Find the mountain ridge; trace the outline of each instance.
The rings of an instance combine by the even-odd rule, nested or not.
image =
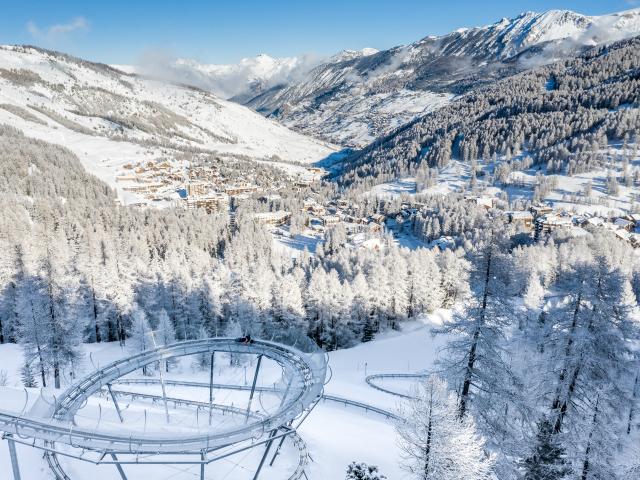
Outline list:
[[[592,46],[640,34],[640,8],[601,16],[587,16],[567,10],[552,10],[542,13],[526,12],[512,19],[504,19],[487,26],[461,29],[442,36],[427,36],[414,43],[339,62],[321,64],[310,71],[303,82],[264,91],[244,103],[256,110],[302,132],[350,147],[361,147],[399,126],[446,104],[455,96],[477,86],[536,66],[571,57]]]

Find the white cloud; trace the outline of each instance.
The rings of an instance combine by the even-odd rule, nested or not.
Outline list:
[[[169,52],[159,49],[146,51],[139,60],[135,69],[139,73],[152,77],[195,86],[212,92],[220,97],[227,98],[267,89],[279,85],[290,85],[303,79],[310,70],[322,62],[324,58],[313,54],[304,54],[297,57],[283,58],[275,58],[265,55],[242,59],[238,64],[220,65],[201,64],[194,60],[177,58]],[[260,86],[254,91],[251,87]]]
[[[78,16],[65,23],[51,25],[43,29],[38,26],[35,22],[29,21],[26,26],[28,32],[36,39],[48,41],[52,41],[62,36],[78,32],[85,32],[89,30],[89,21],[84,17]]]

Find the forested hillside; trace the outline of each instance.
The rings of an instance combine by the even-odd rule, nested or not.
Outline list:
[[[312,256],[303,252],[296,260],[274,247],[272,237],[247,213],[239,206],[237,227],[230,226],[227,216],[179,209],[135,209],[115,205],[113,192],[82,170],[76,158],[66,149],[30,139],[10,127],[0,128],[0,152],[4,192],[0,199],[0,342],[20,342],[27,356],[22,378],[27,386],[69,383],[82,360],[80,342],[129,341],[148,349],[144,336],[152,328],[166,340],[249,333],[266,339],[308,335],[330,351],[372,339],[379,331],[401,327],[403,322],[442,307],[455,309],[454,318],[433,333],[449,335],[438,369],[459,397],[446,405],[476,424],[491,455],[487,460],[500,479],[514,479],[525,473],[563,468],[581,478],[628,478],[638,462],[633,450],[639,438],[637,375],[640,364],[634,345],[639,338],[637,299],[640,294],[640,266],[629,246],[603,230],[572,239],[559,233],[538,244],[503,223],[501,212],[454,204],[463,199],[433,200],[442,222],[456,229],[458,249],[445,251],[401,248],[388,239],[379,250],[351,249],[340,226],[328,231],[325,244]],[[557,454],[542,458],[535,452],[550,449]]]
[[[640,99],[640,39],[636,38],[608,46],[595,48],[578,58],[534,69],[471,92],[445,107],[403,127],[354,154],[345,161],[343,171],[336,174],[338,182],[344,185],[359,184],[370,185],[407,175],[428,176],[430,168],[446,166],[453,158],[479,166],[491,166],[491,170],[503,174],[533,166],[546,167],[547,173],[560,172],[568,175],[605,167],[609,160],[605,150],[611,140],[628,141],[635,139],[639,128],[638,103]]]
[[[0,342],[22,342],[30,355],[41,354],[40,371],[44,383],[48,373],[73,372],[79,342],[124,341],[141,329],[134,324],[143,320],[155,328],[167,318],[177,339],[196,338],[200,336],[248,333],[269,337],[281,335],[310,335],[328,350],[355,344],[424,311],[451,304],[464,291],[466,260],[452,252],[439,256],[429,251],[407,251],[389,243],[382,251],[354,250],[347,248],[344,230],[336,229],[313,258],[305,252],[295,261],[289,253],[274,248],[272,236],[253,220],[254,204],[238,207],[237,226],[231,228],[227,214],[207,214],[204,210],[127,208],[116,204],[114,192],[94,177],[85,173],[74,155],[64,148],[30,139],[11,127],[0,127],[0,155],[4,193],[0,197]],[[440,279],[440,272],[459,275],[437,281],[436,289],[426,289],[417,271],[431,271],[430,279]]]

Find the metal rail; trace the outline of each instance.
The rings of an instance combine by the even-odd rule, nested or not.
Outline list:
[[[159,395],[137,392],[131,392],[123,390],[112,390],[112,393],[117,397],[128,397],[135,401],[137,398],[150,400],[154,403],[166,400],[168,404],[173,404],[175,409],[179,406],[194,406],[199,410],[201,409],[206,411],[210,409],[220,411],[224,413],[229,413],[241,416],[247,415],[246,409],[237,407],[213,403],[192,400],[176,397],[164,397]],[[264,415],[259,415],[254,412],[249,412],[249,416],[253,418],[264,418]]]
[[[284,425],[298,416],[322,394],[326,365],[324,355],[307,354],[293,348],[267,341],[255,341],[250,344],[242,344],[233,339],[217,338],[183,342],[143,352],[110,364],[94,372],[71,387],[61,396],[53,411],[51,419],[28,418],[5,412],[0,412],[0,430],[20,436],[53,443],[57,442],[88,450],[99,451],[116,451],[134,454],[149,453],[180,453],[208,450],[260,437],[267,432]],[[205,434],[187,435],[163,435],[147,434],[127,435],[95,431],[76,427],[73,423],[73,417],[76,411],[83,406],[89,397],[107,385],[148,364],[181,356],[216,352],[262,355],[280,364],[287,375],[295,379],[296,388],[291,390],[289,399],[273,414],[259,421],[221,431],[210,429]]]
[[[327,368],[326,359],[319,361],[318,357],[270,342],[258,341],[248,345],[238,343],[233,339],[210,339],[197,341],[184,342],[143,352],[113,363],[93,373],[68,389],[56,403],[49,418],[41,419],[18,416],[0,411],[0,430],[16,436],[16,441],[45,450],[45,458],[57,480],[71,480],[60,465],[56,453],[95,463],[114,463],[116,467],[137,461],[102,461],[108,453],[129,454],[176,454],[202,452],[201,467],[215,459],[205,459],[204,453],[249,441],[251,446],[242,447],[239,451],[266,443],[270,445],[277,438],[283,440],[289,435],[299,452],[299,463],[288,480],[298,480],[304,476],[309,459],[305,444],[293,428],[278,436],[273,433],[302,415],[309,407],[320,399],[358,408],[400,422],[402,417],[392,412],[366,403],[322,393]],[[230,431],[218,432],[209,431],[203,435],[176,437],[145,435],[116,435],[77,428],[73,423],[74,414],[86,404],[87,399],[94,394],[107,394],[110,385],[157,384],[158,379],[121,378],[145,365],[180,356],[207,353],[212,354],[216,351],[227,353],[252,354],[269,358],[280,364],[290,381],[285,389],[276,385],[269,387],[256,385],[257,371],[252,386],[170,380],[164,380],[166,385],[223,389],[272,393],[284,399],[274,415],[264,416],[243,408],[212,404],[211,399],[207,402],[111,389],[112,398],[126,396],[156,401],[163,400],[176,405],[194,406],[209,412],[213,409],[238,415],[247,415],[256,421]],[[366,377],[367,384],[375,389],[402,398],[411,396],[381,387],[374,382],[380,378],[427,378],[426,374],[379,374]],[[54,441],[74,448],[102,453],[100,460],[90,460],[56,450]],[[266,440],[255,442],[267,433],[271,432]]]
[[[323,394],[321,398],[324,400],[351,406],[381,415],[389,419],[398,420],[402,418],[390,411],[365,403],[333,395]],[[120,379],[113,384],[132,385],[138,384],[149,385],[155,385],[159,383],[157,379],[135,378],[131,379]],[[204,388],[210,385],[204,382],[169,380],[165,380],[166,385]],[[225,389],[247,391],[251,390],[251,386],[220,384],[213,384],[213,388],[218,389]],[[284,390],[278,389],[271,387],[256,387],[256,391],[278,393]],[[173,402],[173,399],[168,398],[168,401]],[[118,391],[118,393],[124,393],[124,391]],[[141,395],[136,392],[135,395]]]
[[[389,378],[402,379],[420,379],[427,378],[429,374],[421,373],[410,373],[406,374],[378,374],[370,375],[365,378],[366,383],[371,387],[379,391],[396,396],[401,398],[408,399],[414,398],[410,395],[409,395],[391,390],[380,386],[375,383],[376,380],[381,379]]]
[[[402,417],[390,411],[379,408],[365,403],[352,400],[340,397],[325,394],[322,396],[322,400],[330,401],[363,409],[368,412],[372,412],[383,416],[389,419],[395,420],[397,421],[402,420]]]

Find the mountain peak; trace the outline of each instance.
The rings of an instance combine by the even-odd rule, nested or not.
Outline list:
[[[368,56],[378,53],[377,49],[366,47],[360,50],[354,50],[346,49],[336,54],[329,59],[329,63],[345,61]]]

